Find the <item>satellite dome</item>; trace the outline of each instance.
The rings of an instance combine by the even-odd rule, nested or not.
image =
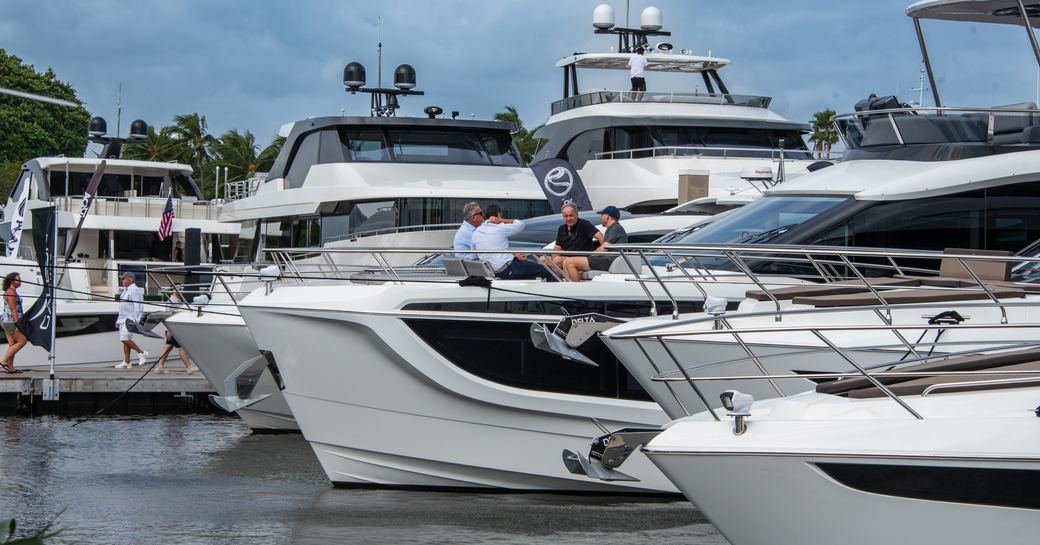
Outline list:
[[[359,89],[365,85],[366,81],[365,69],[363,65],[357,62],[351,62],[344,67],[343,82],[346,87],[353,90]]]
[[[394,84],[398,89],[407,90],[413,89],[416,85],[416,73],[413,67],[408,64],[401,64],[394,70]]]
[[[138,119],[131,122],[129,136],[132,139],[139,139],[143,140],[148,138],[148,126],[146,122],[140,119]]]
[[[608,4],[600,4],[594,8],[593,17],[593,26],[598,29],[607,30],[613,28],[615,24],[614,11],[612,7]]]
[[[107,132],[107,122],[101,117],[92,117],[89,123],[88,134],[91,136],[97,137],[104,136]]]
[[[641,27],[643,30],[656,31],[662,29],[662,17],[660,9],[653,7],[646,7],[641,14]]]

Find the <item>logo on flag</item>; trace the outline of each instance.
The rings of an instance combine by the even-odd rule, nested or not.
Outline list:
[[[164,240],[172,234],[172,224],[174,217],[174,208],[172,200],[172,191],[166,202],[161,219],[158,234],[158,240]]]

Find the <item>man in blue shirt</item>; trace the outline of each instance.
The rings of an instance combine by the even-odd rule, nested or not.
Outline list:
[[[466,252],[456,254],[457,257],[462,259],[473,260],[477,259],[476,255],[472,253],[473,249],[472,237],[474,232],[483,222],[484,218],[483,213],[479,204],[475,202],[470,202],[465,205],[463,209],[463,221],[456,233],[454,237],[453,245],[453,249],[457,251]]]
[[[475,230],[472,237],[473,249],[479,252],[483,250],[505,250],[509,248],[509,236],[521,232],[525,226],[524,221],[501,218],[501,208],[496,204],[491,204],[487,210],[488,220]],[[527,259],[525,254],[518,253],[511,256],[506,253],[491,254],[487,253],[478,253],[479,258],[487,263],[495,272],[496,277],[503,279],[530,279],[540,276],[546,277],[549,281],[556,281],[542,265],[533,259]]]

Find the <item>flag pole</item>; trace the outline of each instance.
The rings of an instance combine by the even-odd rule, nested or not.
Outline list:
[[[49,265],[51,269],[51,282],[49,288],[51,309],[50,310],[51,317],[49,362],[50,366],[50,378],[53,384],[55,377],[55,357],[57,317],[56,312],[56,296],[54,271],[57,252],[57,245],[59,216],[56,205],[55,206],[51,259]]]

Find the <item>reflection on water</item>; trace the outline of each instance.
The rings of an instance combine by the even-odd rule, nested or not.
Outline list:
[[[191,415],[141,418],[117,417],[92,420],[73,428],[73,420],[55,417],[30,418],[0,417],[0,518],[15,517],[23,529],[40,527],[62,509],[63,543],[172,543],[227,544],[284,543],[317,545],[339,543],[567,543],[726,544],[725,540],[686,501],[540,494],[458,494],[439,492],[331,489],[303,437],[296,435],[252,435],[239,420],[216,416]]]

